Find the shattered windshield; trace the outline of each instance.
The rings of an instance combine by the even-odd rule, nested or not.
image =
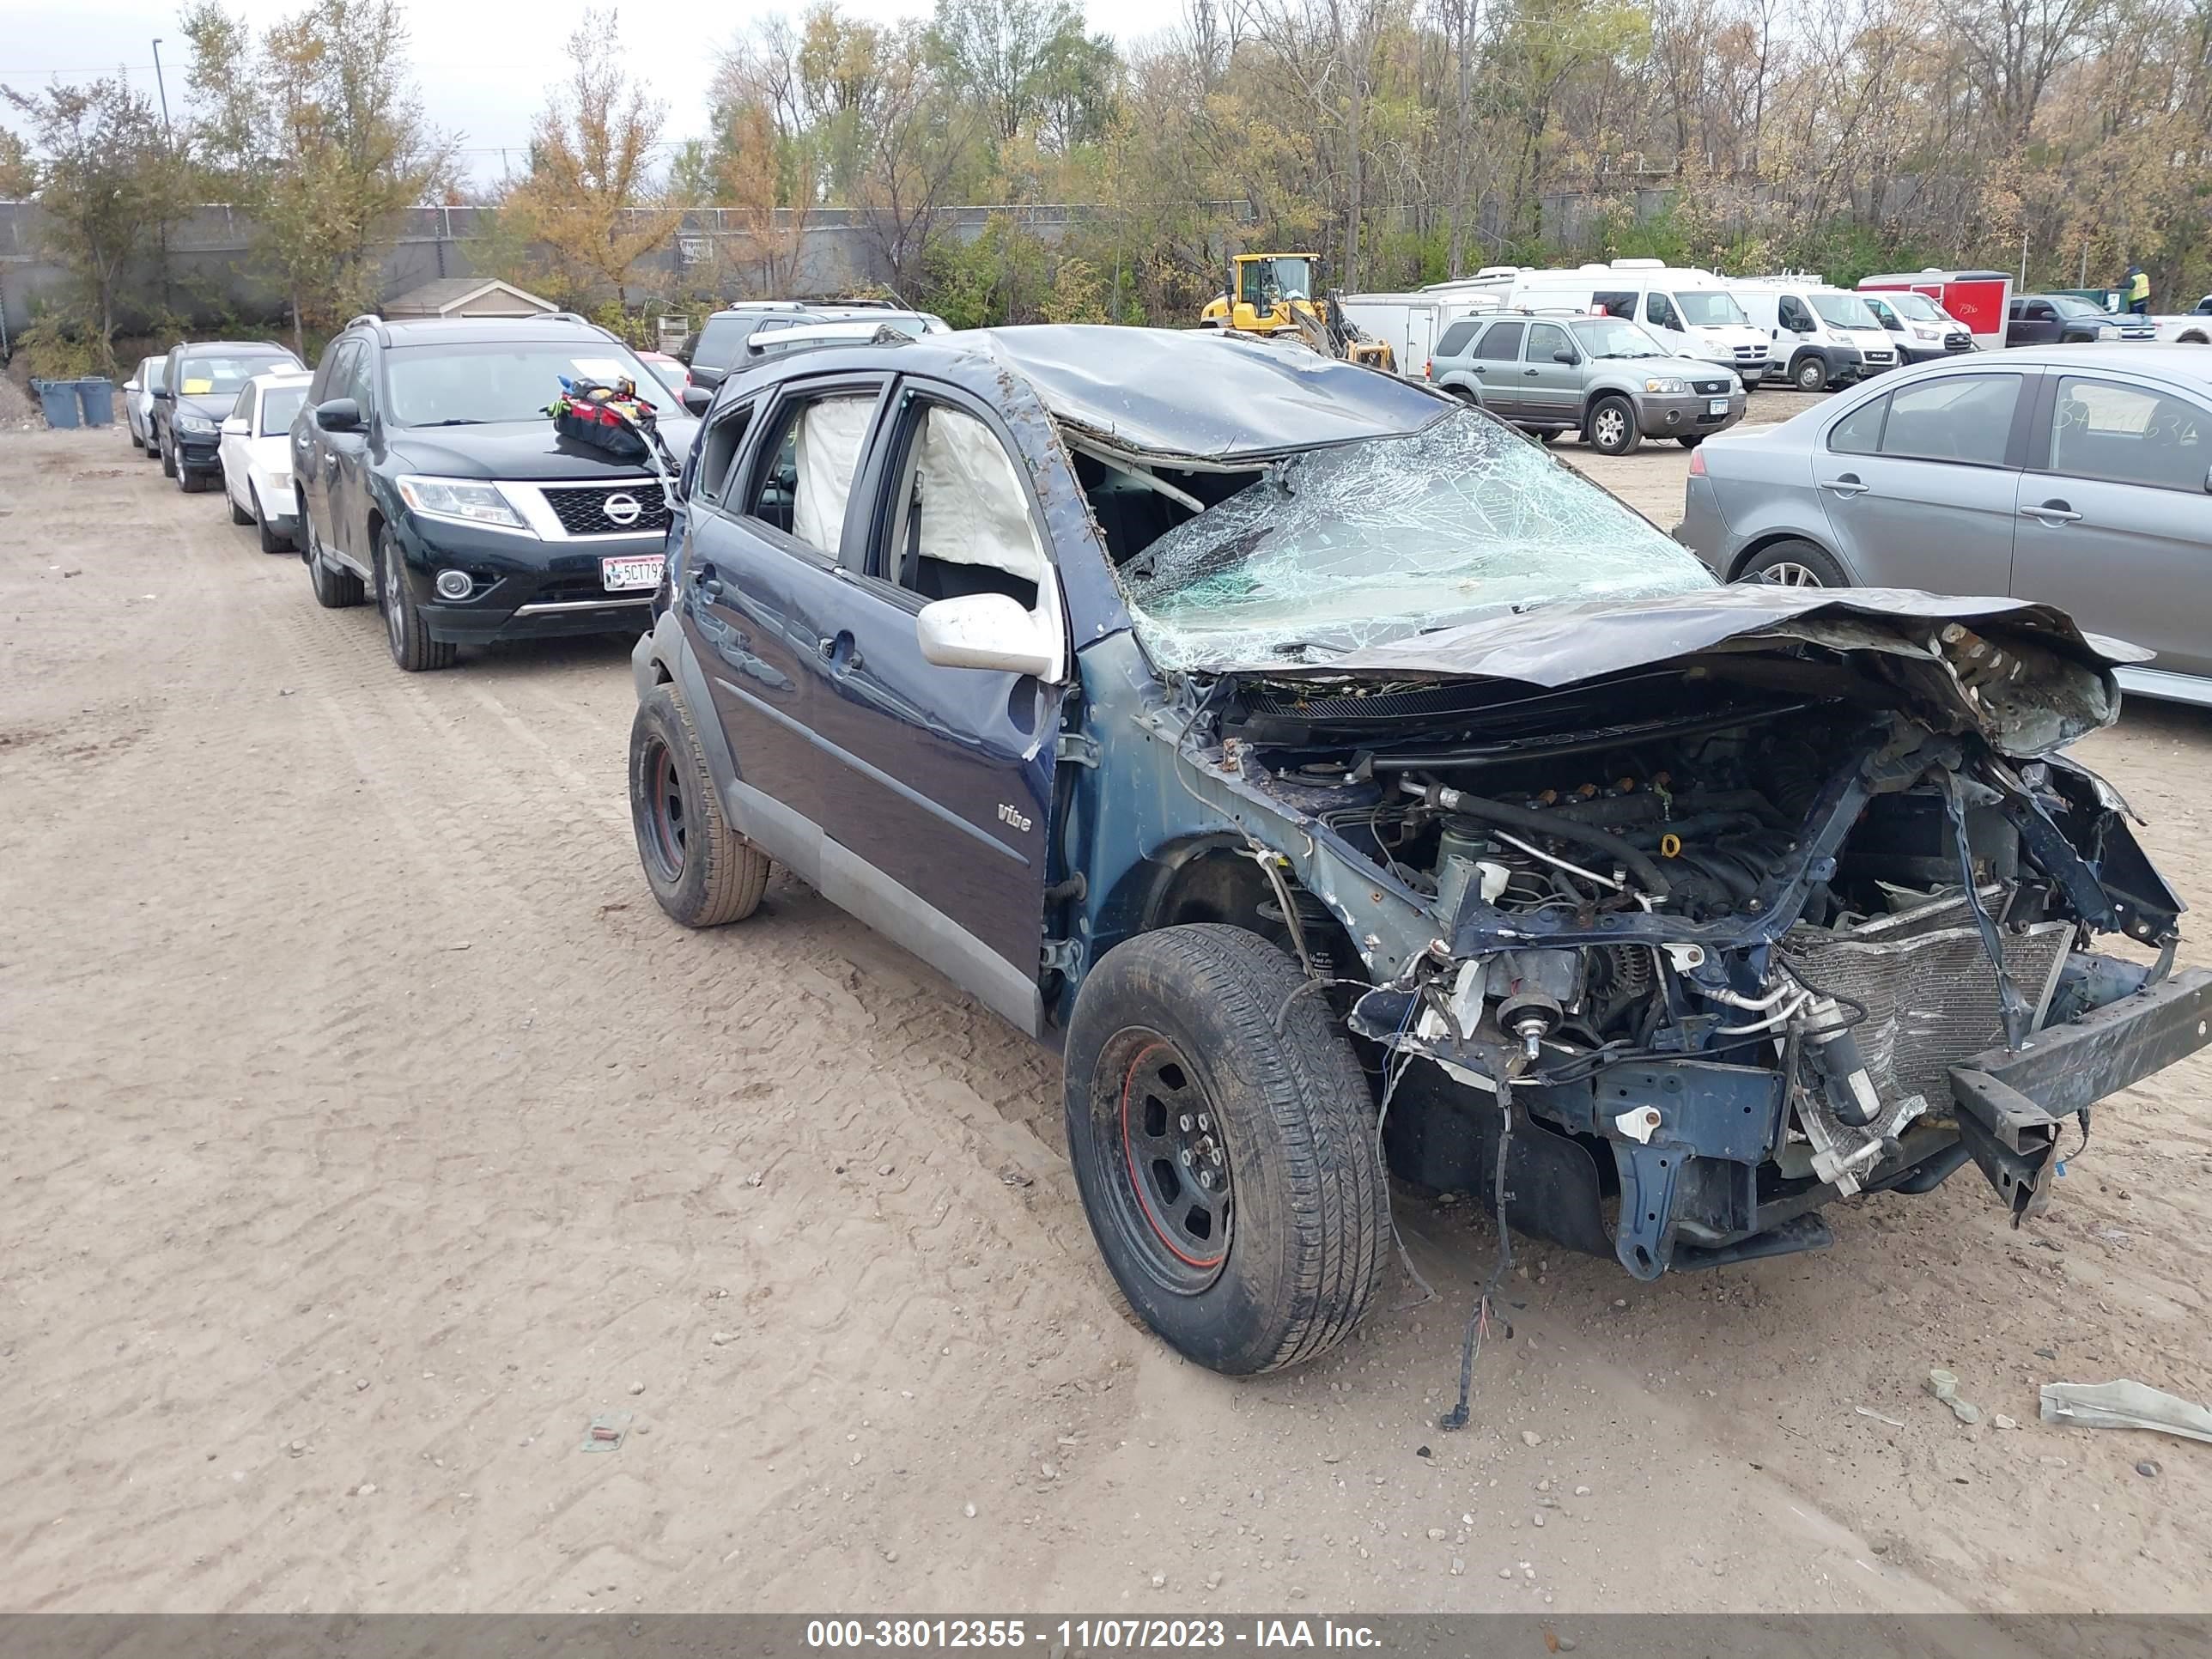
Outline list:
[[[1566,599],[1650,597],[1711,587],[1717,580],[1688,552],[1638,514],[1505,426],[1475,410],[1457,410],[1413,435],[1367,441],[1299,455],[1206,512],[1177,525],[1121,567],[1139,638],[1163,668],[1311,663],[1331,653],[1465,622],[1485,611],[1527,609]]]

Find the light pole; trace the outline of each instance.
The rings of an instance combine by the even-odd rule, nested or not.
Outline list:
[[[173,136],[166,94],[166,88],[159,52],[162,41],[161,38],[155,38],[152,42],[154,58],[163,118],[165,142],[173,143]]]

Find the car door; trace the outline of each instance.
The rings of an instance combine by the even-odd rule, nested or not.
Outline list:
[[[2063,321],[2056,307],[2048,300],[2027,299],[2014,302],[2016,313],[2015,321],[2007,328],[2008,346],[2058,343],[2063,331]]]
[[[823,751],[823,891],[928,961],[1024,1030],[1038,1030],[1040,960],[1052,833],[1052,779],[1062,677],[932,664],[921,654],[916,618],[932,601],[1005,594],[1030,613],[1067,660],[1063,606],[1042,504],[1043,490],[1080,496],[1073,475],[1033,478],[998,410],[969,392],[931,379],[902,377],[867,471],[868,511],[856,514],[848,556],[853,580],[808,671],[816,678],[810,719]]]
[[[1552,323],[1538,322],[1528,325],[1524,349],[1521,386],[1522,419],[1567,422],[1578,422],[1584,374],[1582,357],[1565,327]],[[1558,360],[1562,355],[1570,360],[1565,363]]]
[[[1484,407],[1509,420],[1518,417],[1523,403],[1520,385],[1521,347],[1527,326],[1524,323],[1516,320],[1494,322],[1474,342],[1466,368]]]
[[[2018,476],[2027,439],[2029,377],[2021,372],[1990,372],[1927,376],[1853,404],[1827,428],[1813,454],[1814,477],[1844,568],[1856,582],[1963,594],[2002,595],[2009,591]]]
[[[217,453],[227,497],[241,508],[246,505],[246,491],[250,462],[250,443],[258,427],[258,388],[251,379],[240,390],[231,410],[222,424]]]
[[[360,412],[359,426],[354,430],[326,434],[331,459],[326,468],[336,544],[346,551],[363,573],[373,576],[374,552],[369,526],[374,503],[369,487],[369,474],[380,413],[375,371],[377,353],[371,341],[361,337],[345,363],[345,376],[331,395],[353,400]]]
[[[815,738],[807,706],[826,641],[834,642],[854,580],[839,562],[854,477],[888,378],[879,373],[796,377],[737,407],[746,423],[729,481],[718,491],[702,475],[687,509],[672,601],[708,680],[714,718],[727,736],[739,775],[734,814],[743,832],[817,888],[822,888],[822,782],[831,768]],[[710,441],[701,445],[702,468],[716,445]]]
[[[2085,629],[2124,638],[2158,653],[2151,670],[2212,676],[2212,399],[2120,375],[2046,374],[2028,466],[2017,481],[2016,537],[2012,592],[2015,597],[2060,605]]]
[[[339,543],[332,523],[331,483],[336,466],[335,434],[324,430],[315,418],[314,409],[322,403],[343,395],[351,360],[362,349],[358,339],[341,338],[325,350],[310,388],[306,410],[293,428],[291,440],[295,486],[304,502],[311,536],[335,551]]]

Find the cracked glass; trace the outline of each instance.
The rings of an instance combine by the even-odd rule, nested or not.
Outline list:
[[[1366,441],[1296,456],[1215,507],[1175,526],[1121,568],[1139,640],[1162,668],[1310,665],[1339,653],[1467,622],[1489,611],[1522,611],[1561,600],[1653,597],[1714,587],[1717,579],[1690,553],[1631,509],[1504,425],[1474,410],[1457,410],[1410,436]]]

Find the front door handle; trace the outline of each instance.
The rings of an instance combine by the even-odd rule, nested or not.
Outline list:
[[[720,599],[725,591],[724,585],[714,566],[702,564],[695,570],[692,585],[702,596],[710,600]]]
[[[2051,527],[2080,520],[2084,515],[2063,501],[2052,500],[2037,506],[2022,507],[2018,509],[2020,515],[2033,518]]]
[[[1853,474],[1845,473],[1832,480],[1824,481],[1822,487],[1840,496],[1848,498],[1866,492],[1870,487]]]
[[[850,631],[842,631],[834,635],[820,638],[817,642],[817,651],[822,660],[841,674],[858,669],[861,665],[861,656],[854,635]]]

